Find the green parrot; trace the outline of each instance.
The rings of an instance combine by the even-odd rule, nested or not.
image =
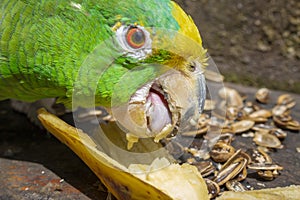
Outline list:
[[[203,108],[205,96],[205,82],[203,72],[207,60],[206,51],[202,46],[202,41],[198,30],[192,19],[175,2],[168,0],[57,0],[0,0],[0,100],[13,99],[30,102],[48,98],[56,98],[57,103],[62,103],[68,108],[103,106],[110,109],[112,113],[126,130],[136,137],[155,137],[157,141],[174,131],[186,131],[195,125],[196,120]]]

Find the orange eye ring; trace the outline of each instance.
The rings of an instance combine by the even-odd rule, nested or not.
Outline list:
[[[131,27],[127,32],[126,36],[126,40],[129,46],[135,49],[139,49],[139,48],[143,47],[146,41],[146,37],[144,33],[140,28],[136,27]]]

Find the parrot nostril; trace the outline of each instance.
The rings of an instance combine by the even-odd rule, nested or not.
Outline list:
[[[193,62],[189,64],[188,67],[187,67],[190,72],[194,72],[196,69],[196,67],[194,63]]]
[[[192,61],[190,62],[189,62],[187,66],[187,70],[191,72],[197,72],[195,71],[199,72],[199,69],[201,72],[201,63],[200,63],[197,61]]]

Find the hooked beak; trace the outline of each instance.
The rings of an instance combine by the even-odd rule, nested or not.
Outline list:
[[[138,138],[142,138],[153,137],[155,142],[167,137],[168,136],[196,130],[198,118],[203,110],[205,98],[206,98],[206,88],[205,79],[202,66],[198,63],[193,63],[193,70],[186,72],[179,70],[170,69],[158,77],[139,88],[131,97],[125,109],[119,112],[126,113],[121,121],[121,125],[125,128],[127,133]]]
[[[177,131],[177,135],[186,132],[195,131],[197,127],[197,124],[199,117],[203,110],[206,97],[206,85],[204,73],[203,69],[200,63],[196,62],[193,62],[193,69],[186,74],[179,73],[175,75],[175,73],[168,78],[175,80],[175,83],[172,83],[169,79],[164,79],[165,90],[169,92],[172,99],[178,112],[179,112],[179,116],[176,127]]]

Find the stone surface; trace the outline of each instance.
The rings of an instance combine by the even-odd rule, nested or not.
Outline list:
[[[11,199],[39,199],[44,200],[49,199],[76,200],[86,200],[90,199],[85,195],[52,172],[48,169],[43,166],[43,165],[25,161],[12,160],[0,158],[0,167],[1,171],[0,176],[0,183],[2,187],[0,189],[0,199],[10,200]]]
[[[28,200],[35,199],[61,199],[65,200],[80,199],[92,199],[99,200],[106,199],[107,194],[104,190],[102,185],[98,179],[80,159],[75,154],[59,141],[55,138],[51,136],[45,131],[34,125],[27,119],[25,115],[16,112],[11,109],[9,101],[2,101],[0,104],[0,192],[0,200],[21,199]],[[63,179],[62,183],[59,182]]]

